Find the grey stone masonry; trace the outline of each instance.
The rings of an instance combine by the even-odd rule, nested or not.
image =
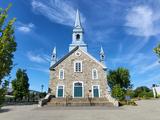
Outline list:
[[[106,73],[106,69],[105,66],[94,58],[88,53],[79,48],[77,49],[64,59],[52,69],[50,69],[50,78],[49,87],[51,91],[51,94],[56,96],[57,92],[57,86],[59,85],[63,85],[64,87],[64,97],[68,96],[72,96],[73,97],[74,88],[73,86],[75,81],[79,82],[82,82],[83,84],[83,97],[85,98],[89,97],[88,96],[89,91],[92,91],[93,85],[98,85],[99,87],[99,97],[106,97],[107,81]],[[74,69],[74,62],[77,61],[81,61],[82,63],[82,72],[75,72]],[[98,74],[98,79],[92,79],[92,70],[95,69],[96,69]],[[62,69],[64,70],[64,79],[59,79],[59,70]],[[92,94],[94,93],[92,92],[91,92]]]

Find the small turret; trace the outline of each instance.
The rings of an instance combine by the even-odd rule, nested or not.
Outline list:
[[[100,56],[100,62],[104,64],[105,54],[103,49],[101,45]]]
[[[57,61],[56,51],[56,47],[54,47],[51,58],[51,62],[50,66],[53,66]]]

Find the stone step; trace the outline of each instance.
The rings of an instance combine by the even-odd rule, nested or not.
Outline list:
[[[91,101],[87,98],[73,98],[71,99],[67,98],[69,99],[63,98],[52,98],[50,102],[48,102],[48,105],[51,106],[113,106],[113,104],[109,102],[106,98],[92,98]]]
[[[90,103],[86,102],[88,103],[67,103],[69,104],[63,103],[55,103],[57,104],[48,103],[47,106],[108,106],[113,107],[113,104],[108,102],[109,103]]]
[[[66,100],[71,101],[89,101],[89,99],[87,98],[53,98],[49,101],[53,102],[51,101],[59,101],[57,102],[68,101]],[[91,98],[92,101],[108,101],[108,99],[106,98]]]

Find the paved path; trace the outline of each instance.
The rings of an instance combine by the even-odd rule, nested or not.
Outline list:
[[[7,106],[2,108],[2,110],[0,110],[0,120],[160,120],[160,99],[156,100],[152,100],[138,101],[138,106],[126,106],[118,108],[114,108],[110,107],[106,108],[107,107],[48,107],[38,108],[37,105],[23,106]]]

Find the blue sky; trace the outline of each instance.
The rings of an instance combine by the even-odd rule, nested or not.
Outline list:
[[[118,67],[125,67],[130,70],[131,78],[134,87],[145,85],[151,87],[153,83],[160,83],[160,65],[157,56],[153,53],[153,49],[160,41],[160,0],[89,0],[0,0],[0,7],[5,8],[11,1],[12,7],[9,12],[9,18],[16,17],[17,19],[15,26],[15,34],[18,45],[17,50],[15,54],[14,61],[15,66],[12,71],[11,75],[11,79],[14,79],[17,68],[27,69],[30,85],[30,89],[41,90],[41,85],[44,84],[46,91],[48,87],[49,74],[50,56],[55,45],[57,49],[58,58],[60,58],[68,52],[69,45],[72,39],[71,36],[75,17],[76,9],[80,10],[82,22],[85,32],[84,42],[88,44],[89,53],[98,59],[99,57],[100,46],[103,46],[106,56],[106,64],[109,69],[115,69]]]

